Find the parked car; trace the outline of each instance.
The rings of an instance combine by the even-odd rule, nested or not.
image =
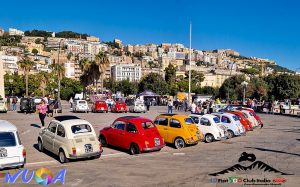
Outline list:
[[[235,136],[245,135],[246,131],[242,124],[240,122],[238,116],[234,115],[236,114],[224,113],[212,113],[212,115],[214,115],[218,117],[223,125],[226,127],[227,127],[228,138],[231,138]]]
[[[129,106],[129,112],[135,113],[134,112],[140,113],[142,112],[144,113],[146,112],[146,108],[143,102],[141,101],[136,101],[132,104],[134,105]]]
[[[10,168],[14,167],[23,168],[26,162],[26,151],[24,147],[21,142],[16,126],[15,126],[9,122],[4,120],[0,120],[0,169],[6,168]]]
[[[125,102],[120,100],[120,101],[113,102],[115,103],[112,105],[111,112],[123,112],[127,113],[128,110]]]
[[[93,104],[91,108],[92,112],[106,112],[107,114],[108,110],[108,107],[106,103],[106,101],[102,100],[96,100]]]
[[[104,129],[100,130],[99,140],[103,146],[111,145],[128,150],[129,150],[130,154],[138,154],[142,152],[153,151],[158,151],[162,149],[165,145],[164,140],[151,120],[146,118],[135,116],[124,116],[126,117],[121,117],[115,120],[111,126],[103,128]]]
[[[89,107],[87,101],[83,100],[74,100],[72,110],[73,108],[73,112],[84,112],[88,113],[89,111]]]
[[[20,112],[31,113],[35,112],[35,104],[33,99],[32,98],[28,98],[25,97],[21,98],[20,103]]]
[[[6,103],[2,100],[0,100],[0,112],[7,113],[7,108]]]
[[[254,127],[252,126],[251,122],[247,119],[247,115],[245,114],[241,111],[228,111],[225,113],[229,113],[237,115],[240,119],[241,124],[243,125],[246,130],[246,131],[250,131],[253,130]]]
[[[38,142],[38,150],[42,152],[45,149],[53,153],[58,156],[60,162],[63,163],[69,162],[70,159],[89,158],[100,158],[101,154],[103,151],[101,144],[98,141],[96,134],[92,125],[87,121],[79,118],[75,116],[58,116],[53,120],[51,121],[48,127],[44,129],[40,132],[37,140]]]
[[[203,135],[199,130],[191,117],[185,115],[169,114],[161,114],[155,118],[154,124],[156,125],[158,130],[160,134],[164,139],[166,143],[174,144],[175,148],[178,149],[183,148],[188,144],[196,144],[204,139]]]
[[[197,126],[199,130],[203,133],[205,141],[205,142],[209,143],[214,141],[217,140],[226,139],[227,137],[227,128],[222,124],[220,122],[219,118],[213,115],[207,114],[203,115],[203,116],[195,114],[190,114],[189,116],[193,119]]]
[[[243,108],[238,108],[238,110],[246,110],[250,112],[250,114],[252,114],[258,123],[258,125],[262,125],[263,127],[263,123],[261,119],[255,112],[253,109],[249,108],[241,107]]]
[[[247,110],[243,110],[245,109],[241,110],[239,110],[246,114],[248,118],[252,125],[252,126],[256,127],[260,125],[259,123],[254,116],[255,115],[251,112]]]

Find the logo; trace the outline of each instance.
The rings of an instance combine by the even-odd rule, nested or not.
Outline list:
[[[241,171],[249,171],[257,169],[265,172],[271,172],[278,173],[282,175],[294,175],[292,174],[284,173],[284,172],[277,170],[261,161],[254,161],[256,160],[256,156],[253,154],[249,154],[245,152],[243,152],[240,157],[238,161],[239,162],[248,161],[253,163],[249,166],[243,166],[239,164],[236,164],[226,169],[219,172],[209,174],[209,175],[214,176],[224,175],[225,174],[230,172]]]
[[[53,173],[50,169],[46,168],[41,168],[36,171],[31,171],[31,172],[27,169],[22,170],[18,170],[16,173],[12,174],[11,174],[8,172],[6,173],[5,178],[5,183],[8,184],[14,184],[19,177],[21,176],[21,178],[24,183],[28,183],[32,181],[33,177],[36,182],[37,183],[43,186],[46,186],[53,183],[54,184],[55,184],[59,181],[62,185],[63,184],[65,183],[66,169],[64,169],[60,170],[55,176]]]

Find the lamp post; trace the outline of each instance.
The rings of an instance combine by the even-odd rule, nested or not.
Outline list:
[[[243,86],[243,106],[245,103],[245,93],[246,95],[245,91],[246,93],[246,88],[248,84],[248,82],[244,81],[240,84]]]
[[[58,74],[58,99],[60,99],[61,84],[60,76]],[[58,56],[58,66],[60,64],[59,60],[61,59],[59,59],[60,55],[60,51],[61,43],[63,40],[62,38],[59,43]]]

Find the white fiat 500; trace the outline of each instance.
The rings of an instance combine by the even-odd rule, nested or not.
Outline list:
[[[40,133],[38,139],[38,148],[41,152],[45,149],[53,153],[58,156],[60,163],[67,163],[70,159],[89,158],[100,158],[102,151],[102,147],[97,138],[94,129],[90,123],[75,116],[58,116],[50,122],[49,126]]]
[[[226,139],[227,137],[227,130],[225,126],[221,124],[219,118],[213,115],[208,114],[201,116],[202,115],[193,114],[188,115],[193,119],[197,126],[199,130],[203,133],[205,141],[206,142],[208,143],[217,140]]]
[[[231,138],[235,136],[245,135],[245,129],[241,123],[239,119],[235,114],[225,113],[211,113],[214,115],[218,117],[223,125],[226,127],[227,127],[228,137],[229,138]]]
[[[14,125],[9,122],[4,120],[0,120],[0,169],[7,168],[15,167],[19,167],[23,168],[25,164],[26,160],[26,151],[20,140],[17,129]]]
[[[89,111],[89,107],[87,101],[83,100],[75,100],[73,103],[73,112],[84,112],[88,113]]]
[[[241,110],[241,112],[245,113],[247,116],[247,118],[251,123],[253,127],[258,127],[260,125],[253,115],[252,113],[247,110]]]

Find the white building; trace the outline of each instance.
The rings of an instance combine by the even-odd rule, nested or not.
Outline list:
[[[18,69],[18,64],[17,66],[18,58],[17,56],[13,56],[3,55],[0,54],[0,61],[2,62],[4,71],[9,71],[7,72],[13,73],[17,71]]]
[[[111,67],[111,78],[112,76],[113,80],[118,81],[127,80],[127,79],[132,82],[133,81],[139,81],[141,78],[141,68],[139,65],[133,64],[119,64]]]
[[[9,28],[9,35],[17,35],[24,36],[24,32],[20,30],[18,30],[14,28]]]
[[[65,77],[69,78],[73,78],[74,80],[75,76],[75,63],[73,62],[66,62],[65,64],[64,62],[65,72]]]

